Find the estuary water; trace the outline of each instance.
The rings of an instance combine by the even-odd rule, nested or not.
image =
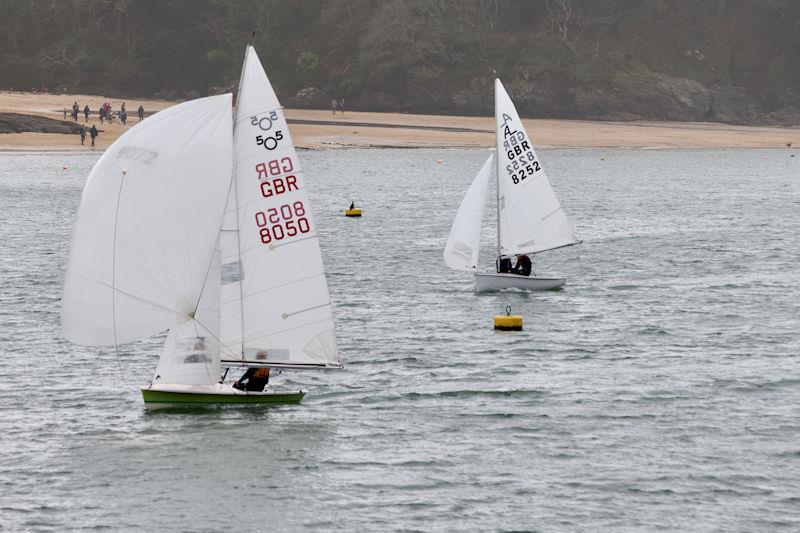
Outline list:
[[[138,387],[148,383],[160,353],[160,338],[112,349],[73,346],[60,337],[60,297],[71,231],[83,183],[99,154],[0,152],[0,530],[297,531],[596,531],[689,530],[798,531],[800,522],[800,159],[783,150],[540,150],[540,158],[583,244],[534,257],[534,272],[569,278],[560,292],[473,294],[471,276],[447,270],[442,261],[444,243],[460,199],[489,152],[481,150],[378,150],[300,151],[320,234],[345,370],[321,372],[283,371],[284,385],[309,390],[301,406],[145,413]],[[523,332],[493,332],[491,319],[508,305],[526,320]],[[485,269],[493,268],[494,214],[488,204],[482,258]],[[363,219],[345,219],[341,212],[353,199],[365,209]]]

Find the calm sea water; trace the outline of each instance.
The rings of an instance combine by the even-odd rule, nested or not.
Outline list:
[[[301,153],[320,230],[345,370],[318,373],[284,372],[285,384],[310,391],[301,406],[147,414],[137,388],[150,379],[160,348],[159,338],[113,350],[72,346],[59,335],[59,300],[72,225],[84,180],[98,156],[57,153],[0,153],[0,530],[130,529],[171,531],[268,530],[412,531],[601,530],[800,530],[800,160],[783,151],[730,150],[711,151],[542,150],[540,154],[562,203],[585,244],[535,259],[534,271],[569,278],[559,293],[474,295],[469,275],[448,271],[440,258],[454,211],[488,152],[461,150],[341,150]],[[509,305],[526,319],[523,333],[494,333],[491,318]],[[340,215],[353,198],[366,209],[359,221]],[[491,266],[494,226],[486,226],[484,263]]]

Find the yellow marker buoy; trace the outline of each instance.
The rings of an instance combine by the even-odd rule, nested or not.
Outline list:
[[[362,212],[361,208],[354,208],[350,209],[346,209],[344,213],[346,217],[360,217],[362,216]]]
[[[523,328],[523,317],[518,315],[511,315],[511,306],[506,306],[506,315],[498,315],[494,317],[494,329],[504,331],[521,331]]]

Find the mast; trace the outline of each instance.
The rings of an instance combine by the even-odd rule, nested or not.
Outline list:
[[[497,225],[497,256],[499,260],[501,257],[500,215],[500,184],[499,180],[500,172],[500,155],[498,152],[496,155],[496,203],[497,209],[496,213]],[[498,146],[497,117],[498,105],[496,82],[495,85],[495,122],[496,146]]]
[[[242,250],[241,237],[239,225],[239,208],[237,176],[238,170],[238,164],[235,149],[232,154],[232,178],[233,196],[235,208],[236,230],[237,259],[239,274],[239,290],[241,341],[241,357],[242,361],[247,360],[244,353],[245,337],[245,323],[244,304],[243,281],[243,270],[241,250]],[[233,131],[235,133],[237,123],[239,106],[239,100],[244,79],[246,65],[251,45],[247,44],[246,50],[239,82],[236,95],[236,107],[234,112]],[[253,32],[253,39],[254,41],[255,32]]]

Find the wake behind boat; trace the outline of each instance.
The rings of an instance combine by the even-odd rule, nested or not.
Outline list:
[[[75,227],[62,300],[62,327],[67,340],[88,346],[113,345],[142,340],[168,328],[166,341],[151,384],[141,390],[147,408],[174,405],[296,403],[303,399],[304,391],[280,391],[267,384],[269,368],[323,369],[342,368],[333,328],[332,309],[315,225],[298,160],[281,107],[253,48],[247,48],[233,124],[231,94],[194,100],[168,108],[129,130],[107,149],[87,178]],[[222,382],[221,367],[268,369],[239,389]]]
[[[492,172],[492,155],[487,159],[462,200],[452,226],[444,252],[444,261],[451,269],[475,273],[475,292],[483,292],[514,288],[533,291],[557,289],[566,283],[566,278],[550,278],[513,274],[501,266],[510,264],[511,258],[531,255],[580,243],[553,190],[527,133],[511,100],[499,79],[495,79],[497,217],[497,273],[477,273],[482,219],[488,186]]]

